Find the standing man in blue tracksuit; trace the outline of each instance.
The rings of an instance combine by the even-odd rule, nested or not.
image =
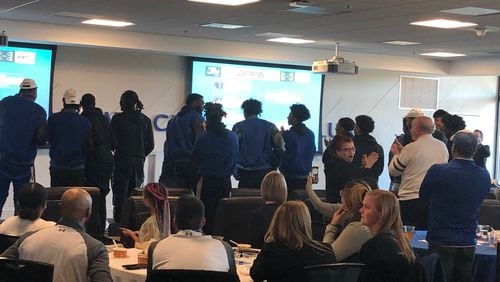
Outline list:
[[[292,126],[290,129],[283,132],[283,137],[285,144],[285,150],[283,159],[279,168],[281,173],[285,176],[288,190],[301,189],[305,189],[307,178],[311,170],[313,158],[316,151],[314,134],[311,130],[307,128],[303,122],[310,118],[310,113],[306,106],[302,104],[295,104],[290,107],[290,113],[288,117],[288,124]]]
[[[215,103],[207,103],[205,106],[205,115],[207,122],[207,131],[201,134],[197,140],[194,146],[192,155],[198,166],[198,173],[202,178],[202,185],[200,198],[205,206],[205,210],[206,224],[204,228],[205,233],[210,234],[213,230],[215,215],[218,203],[221,198],[229,197],[231,189],[231,177],[234,173],[239,150],[237,137],[235,133],[227,129],[221,120],[227,115],[223,110],[221,104]]]
[[[20,90],[17,95],[6,97],[0,101],[0,217],[8,194],[11,182],[14,188],[14,202],[16,202],[18,193],[23,186],[31,180],[31,168],[34,164],[34,160],[37,153],[36,145],[44,145],[46,142],[46,119],[47,115],[44,109],[39,105],[33,102],[37,99],[37,87],[36,82],[32,79],[24,79],[20,85]]]
[[[164,157],[164,169],[173,168],[173,172],[162,171],[162,178],[169,174],[174,174],[175,179],[178,187],[188,188],[192,189],[195,194],[198,180],[197,171],[197,165],[192,159],[192,152],[194,144],[198,137],[204,130],[204,120],[201,114],[203,109],[204,102],[202,96],[198,94],[190,94],[186,99],[185,105],[181,109],[168,123],[166,134],[166,143]]]
[[[52,114],[48,120],[48,134],[49,144],[51,187],[70,186],[85,186],[85,173],[86,155],[92,148],[91,122],[85,117],[79,115],[80,103],[79,97],[74,89],[67,89],[63,96],[63,108],[60,112]]]
[[[260,189],[261,182],[265,175],[271,171],[276,170],[281,160],[284,149],[284,142],[281,133],[274,124],[258,117],[262,112],[262,103],[254,99],[249,99],[244,101],[241,107],[243,109],[245,120],[239,122],[234,125],[232,131],[236,133],[238,137],[240,149],[237,165],[237,172],[236,176],[239,180],[238,188],[249,188]]]

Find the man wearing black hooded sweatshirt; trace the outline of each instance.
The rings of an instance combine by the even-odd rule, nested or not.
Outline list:
[[[203,96],[198,94],[190,94],[186,99],[186,103],[177,114],[168,122],[166,134],[167,135],[164,156],[164,163],[162,173],[162,177],[167,176],[164,174],[173,174],[178,187],[189,188],[196,194],[196,185],[198,181],[197,170],[197,165],[192,159],[192,153],[194,144],[199,135],[204,131],[204,120],[201,114],[204,105]],[[174,169],[168,173],[166,164],[170,164],[170,168]]]
[[[130,195],[133,190],[141,186],[144,180],[144,165],[145,157],[154,149],[154,140],[151,120],[141,112],[144,107],[142,103],[139,99],[137,93],[131,90],[127,90],[122,95],[120,101],[122,112],[114,115],[111,122],[112,131],[116,139],[116,149],[114,157],[115,164],[112,189],[113,193],[114,217],[115,222],[120,222],[121,216],[121,210],[124,203]]]
[[[105,231],[106,213],[106,196],[110,190],[109,185],[110,179],[113,173],[114,161],[112,152],[115,148],[115,140],[112,132],[110,123],[106,118],[100,108],[95,107],[95,98],[92,94],[88,93],[81,97],[81,105],[83,109],[81,115],[87,118],[90,122],[92,126],[91,131],[93,142],[93,149],[87,153],[87,159],[85,169],[86,185],[90,187],[98,187],[100,191],[99,210],[101,231]]]
[[[354,165],[359,168],[363,167],[363,155],[367,156],[373,152],[377,152],[379,157],[377,161],[370,169],[367,173],[367,177],[373,178],[376,182],[383,171],[384,167],[384,155],[383,148],[379,145],[374,137],[369,133],[373,132],[375,125],[373,120],[370,116],[364,115],[360,115],[355,118],[356,125],[355,128],[355,136],[353,139],[356,151],[353,161]]]

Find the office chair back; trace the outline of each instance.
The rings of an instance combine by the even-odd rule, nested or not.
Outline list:
[[[152,270],[147,277],[146,282],[182,282],[186,281],[209,282],[238,282],[240,281],[237,275],[229,272],[208,271],[204,270]]]
[[[306,273],[306,282],[321,282],[334,281],[353,282],[357,282],[359,276],[365,265],[361,263],[336,263],[332,264],[325,264],[309,266],[305,267]]]
[[[0,257],[0,273],[3,275],[0,275],[0,282],[24,282],[28,281],[33,282],[52,282],[53,278],[54,266],[51,264],[25,260],[7,259],[9,258]]]

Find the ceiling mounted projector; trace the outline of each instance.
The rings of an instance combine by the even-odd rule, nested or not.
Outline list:
[[[6,33],[4,32],[6,31],[2,31],[2,34],[0,36],[0,46],[7,46],[8,44],[8,37]]]
[[[337,43],[336,46],[335,56],[331,59],[324,60],[314,61],[312,67],[312,73],[331,73],[336,74],[334,73],[343,74],[358,74],[358,66],[356,66],[354,62],[350,62],[339,56],[339,43]]]

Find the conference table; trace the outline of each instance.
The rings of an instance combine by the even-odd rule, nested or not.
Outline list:
[[[147,274],[147,269],[129,270],[125,269],[122,265],[133,264],[137,264],[138,260],[136,255],[143,250],[132,248],[127,250],[127,258],[114,258],[112,253],[109,253],[109,264],[112,277],[114,282],[145,282]],[[235,258],[236,263],[237,273],[239,277],[241,282],[249,282],[253,281],[249,275],[249,270],[256,256],[246,256],[244,257],[239,257]]]
[[[478,240],[478,244],[476,246],[475,254],[473,264],[471,281],[476,282],[494,282],[495,280],[496,269],[497,259],[497,252],[495,247],[491,246],[485,241]],[[418,257],[427,255],[428,243],[425,239],[427,232],[417,230],[414,235],[410,243],[413,248],[416,255]]]

